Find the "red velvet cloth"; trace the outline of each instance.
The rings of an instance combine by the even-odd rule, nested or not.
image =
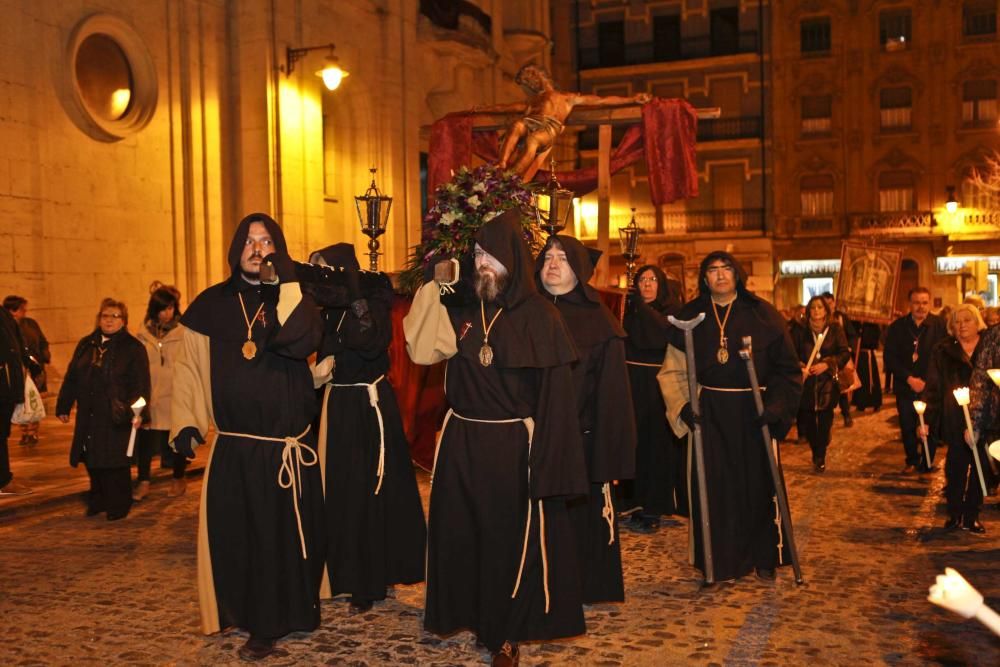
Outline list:
[[[616,173],[645,156],[648,169],[652,203],[657,206],[685,198],[695,197],[699,193],[695,151],[697,113],[685,100],[657,98],[642,106],[642,123],[629,128],[611,155],[611,174]],[[447,115],[434,123],[432,127],[428,160],[428,197],[431,201],[437,186],[450,180],[452,172],[462,166],[471,166],[473,154],[487,162],[494,162],[499,158],[498,132],[473,132],[473,113],[462,112]],[[560,184],[581,196],[597,188],[597,166],[583,169],[556,173]],[[538,171],[534,180],[543,182],[548,180],[548,172]],[[422,234],[425,239],[432,230],[425,227]]]

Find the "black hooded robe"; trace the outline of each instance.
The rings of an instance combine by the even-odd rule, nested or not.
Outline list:
[[[434,466],[428,525],[428,558],[424,625],[427,630],[444,636],[462,629],[471,629],[492,652],[499,650],[504,641],[555,639],[585,632],[575,540],[566,504],[567,497],[586,495],[588,487],[580,434],[576,424],[576,408],[571,365],[575,358],[572,341],[556,308],[536,291],[532,275],[532,259],[514,210],[488,221],[477,233],[476,241],[509,270],[509,284],[494,303],[484,307],[487,324],[502,306],[503,310],[488,334],[495,359],[485,367],[478,356],[485,339],[480,299],[460,298],[468,290],[460,290],[441,317],[447,318],[450,356],[446,372],[446,391],[450,409],[442,428]],[[410,354],[416,363],[428,363],[417,338],[444,335],[441,327],[428,328],[413,309],[404,324]],[[420,288],[437,294],[438,284],[431,282]],[[430,310],[445,310],[443,305],[432,303]]]
[[[636,272],[633,283],[636,293],[628,298],[623,324],[627,336],[625,348],[637,433],[635,481],[621,486],[622,502],[626,509],[639,507],[640,516],[655,517],[662,515],[688,516],[687,485],[687,447],[671,430],[665,416],[666,410],[656,377],[664,358],[672,327],[667,319],[667,315],[676,314],[680,307],[679,299],[670,293],[666,276],[657,266],[645,265]],[[657,299],[647,304],[638,294],[638,279],[649,269],[657,275]]]
[[[536,260],[535,270],[540,293],[551,299],[561,314],[574,340],[579,358],[573,367],[573,382],[576,392],[579,423],[590,482],[590,494],[585,498],[573,498],[568,503],[576,534],[583,577],[583,598],[585,603],[625,601],[616,508],[611,494],[611,483],[634,476],[636,432],[631,404],[632,400],[625,360],[624,331],[594,288],[588,285],[601,252],[588,249],[573,237],[558,235],[550,238]],[[558,296],[548,295],[540,279],[546,253],[554,240],[558,241],[566,254],[568,262],[579,282],[570,292]]]
[[[860,331],[859,338],[860,346],[858,354],[857,372],[862,386],[853,392],[852,402],[855,407],[862,411],[868,408],[880,409],[882,405],[882,383],[878,361],[876,354],[880,343],[881,331],[877,324],[866,322],[860,324]]]
[[[362,272],[359,279],[360,294],[326,300],[317,292],[316,300],[322,300],[324,336],[318,356],[319,366],[330,356],[334,359],[332,378],[321,378],[325,383],[319,450],[324,479],[327,532],[327,570],[331,595],[347,593],[360,600],[384,600],[387,586],[423,582],[425,567],[426,524],[396,397],[387,377],[392,329],[391,315],[392,287],[386,274]],[[318,251],[328,266],[360,271],[352,244],[341,243]],[[360,298],[366,299],[368,311],[361,315],[350,306]],[[384,437],[383,470],[379,475],[379,462]],[[373,404],[371,392],[375,392],[377,407]]]
[[[774,445],[762,439],[746,364],[739,356],[742,336],[752,336],[753,354],[764,403],[772,438],[780,441],[796,418],[802,387],[801,370],[784,321],[774,307],[745,289],[746,275],[736,260],[726,252],[713,252],[703,260],[700,273],[701,295],[681,309],[677,319],[691,320],[704,311],[706,318],[693,332],[697,378],[700,389],[700,406],[715,580],[722,581],[736,579],[757,569],[770,569],[790,563],[790,554],[780,532],[774,488],[765,447]],[[684,335],[675,330],[659,378],[672,427],[679,436],[690,433],[679,413],[689,398]],[[739,286],[725,330],[729,360],[723,364],[718,359],[720,332],[704,276],[709,262],[722,259],[735,266]],[[691,513],[689,558],[698,569],[704,571],[696,466],[692,455],[689,480]],[[726,316],[723,307],[718,318]]]
[[[184,427],[195,426],[203,436],[213,422],[218,432],[205,472],[200,513],[198,573],[203,631],[207,634],[232,626],[244,628],[257,638],[274,639],[293,631],[311,631],[320,624],[319,589],[325,555],[321,473],[314,454],[282,440],[290,437],[313,449],[317,438],[310,426],[316,414],[316,397],[306,358],[317,348],[321,332],[317,308],[310,297],[302,295],[298,282],[253,285],[242,278],[238,262],[252,222],[260,222],[270,231],[277,253],[288,253],[280,227],[265,214],[251,214],[239,224],[228,255],[233,277],[200,293],[181,318],[185,329],[174,375],[171,439]],[[239,296],[252,323],[252,337],[258,352],[248,361],[241,352],[248,333]],[[261,315],[252,319],[262,303]]]

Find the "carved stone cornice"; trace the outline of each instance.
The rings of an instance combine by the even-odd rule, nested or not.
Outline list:
[[[880,76],[875,79],[869,87],[869,94],[871,98],[877,102],[880,89],[886,87],[897,87],[907,85],[911,87],[916,95],[921,95],[925,86],[924,80],[914,74],[908,69],[899,65],[894,65],[885,70]]]
[[[897,146],[892,148],[882,157],[871,165],[867,171],[868,177],[871,182],[875,182],[881,172],[888,171],[903,170],[903,169],[911,171],[916,175],[920,175],[924,174],[926,170],[923,164],[911,155]]]

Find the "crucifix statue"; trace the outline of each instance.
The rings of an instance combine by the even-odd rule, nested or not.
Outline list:
[[[532,180],[535,174],[546,162],[558,136],[563,131],[565,122],[575,107],[609,107],[636,104],[644,104],[652,98],[647,92],[630,97],[590,95],[572,92],[561,92],[556,89],[549,74],[542,68],[532,63],[521,68],[514,79],[524,90],[529,98],[526,102],[473,108],[473,112],[502,113],[518,113],[523,114],[509,125],[500,151],[499,167],[513,170],[526,182]]]

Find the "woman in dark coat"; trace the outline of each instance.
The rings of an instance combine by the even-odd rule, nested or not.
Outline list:
[[[637,437],[634,483],[622,483],[622,507],[627,510],[637,508],[625,526],[638,532],[652,532],[659,528],[661,515],[688,515],[686,480],[686,449],[670,428],[666,418],[666,410],[657,379],[657,374],[662,364],[672,327],[666,317],[678,311],[682,304],[679,295],[669,288],[665,274],[657,266],[647,265],[638,269],[633,284],[635,292],[629,295],[623,324],[626,334],[626,360],[632,394]]]
[[[799,422],[805,430],[804,434],[809,442],[815,471],[819,473],[825,471],[826,453],[830,440],[834,409],[839,399],[838,373],[850,359],[850,352],[843,329],[833,320],[829,306],[821,296],[813,296],[807,304],[805,325],[794,328],[791,332],[792,340],[803,370],[804,385],[799,411]],[[818,350],[813,354],[820,333],[824,336]]]
[[[69,463],[75,468],[82,460],[90,477],[90,491],[87,516],[106,511],[108,521],[127,517],[132,501],[129,460],[127,450],[131,428],[141,424],[142,418],[134,415],[131,405],[140,397],[149,399],[150,383],[148,359],[142,344],[127,331],[127,309],[124,303],[106,297],[101,303],[95,331],[82,339],[77,346],[65,376],[57,401],[56,414],[62,422],[67,424],[73,404],[77,405],[77,415]]]
[[[953,389],[969,386],[975,358],[979,351],[980,333],[987,328],[977,309],[970,304],[961,304],[949,316],[948,327],[950,335],[934,347],[929,362],[925,389],[921,397],[927,405],[924,428],[918,433],[929,438],[930,442],[946,444],[948,449],[945,465],[946,483],[945,492],[949,516],[944,528],[951,530],[961,527],[977,534],[985,534],[985,529],[978,519],[983,500],[973,455],[964,438],[966,427],[963,411],[954,398]],[[987,476],[990,472],[985,447],[979,444],[979,456]]]

